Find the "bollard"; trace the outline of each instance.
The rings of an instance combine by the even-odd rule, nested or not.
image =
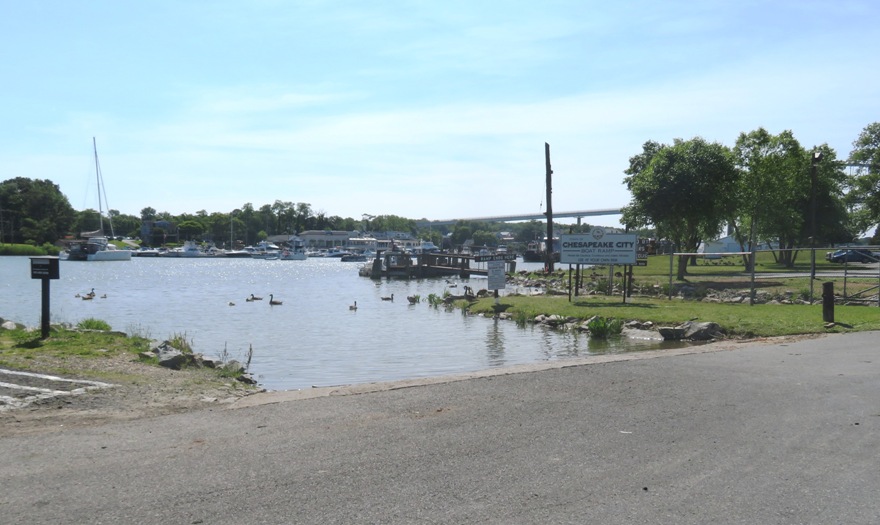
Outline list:
[[[833,282],[823,282],[823,306],[822,311],[823,317],[823,321],[833,323],[834,321],[834,301]]]

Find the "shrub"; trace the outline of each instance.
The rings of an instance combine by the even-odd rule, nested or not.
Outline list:
[[[102,320],[93,318],[88,318],[81,321],[77,324],[77,328],[85,330],[94,330],[109,331],[113,328],[106,322]]]
[[[193,354],[193,347],[191,342],[187,340],[186,333],[174,333],[168,340],[169,344],[174,348],[180,351],[185,354]]]
[[[587,326],[591,337],[604,339],[612,335],[618,335],[622,332],[623,324],[622,320],[615,318],[607,318],[596,316],[588,322]]]

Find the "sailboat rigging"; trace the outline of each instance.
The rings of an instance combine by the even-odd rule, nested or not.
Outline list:
[[[95,137],[93,137],[93,145],[98,195],[99,221],[99,230],[92,232],[84,232],[80,234],[85,240],[71,242],[67,260],[78,261],[126,261],[131,259],[131,250],[121,250],[111,243],[104,232],[103,209],[106,204],[108,209],[108,221],[111,232],[111,238],[115,236],[108,204],[98,157]]]
[[[106,195],[106,191],[103,180],[98,157],[95,137],[93,137],[93,146],[97,185],[100,231],[102,235],[104,234],[103,215],[103,209],[102,202],[107,205],[108,213],[108,222],[110,226],[111,234],[111,238],[115,237],[115,233],[113,229],[112,217]]]

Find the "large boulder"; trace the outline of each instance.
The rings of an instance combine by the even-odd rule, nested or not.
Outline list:
[[[699,322],[689,321],[679,326],[684,330],[684,338],[693,341],[706,341],[720,338],[724,336],[723,330],[717,323],[711,322]]]

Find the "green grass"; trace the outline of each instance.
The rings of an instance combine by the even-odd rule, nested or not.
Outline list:
[[[41,339],[39,332],[20,330],[0,330],[0,366],[60,374],[65,374],[68,370],[64,363],[82,359],[93,360],[111,357],[122,354],[131,354],[133,359],[139,351],[148,350],[149,342],[144,338],[129,338],[113,332],[90,331],[82,332],[53,328],[48,339]],[[53,362],[52,368],[47,370],[44,363],[47,359]]]
[[[110,331],[112,327],[105,321],[93,318],[88,318],[81,321],[77,324],[77,328],[81,329],[90,330],[95,330]]]
[[[493,298],[485,298],[472,303],[468,309],[472,313],[493,315],[497,310],[508,311],[518,323],[541,314],[548,315],[556,314],[581,319],[587,319],[593,316],[630,320],[651,321],[659,325],[671,326],[691,320],[710,321],[718,323],[732,337],[757,337],[834,332],[880,330],[880,309],[873,307],[835,305],[835,320],[838,324],[829,330],[825,328],[821,305],[760,305],[713,303],[675,299],[640,297],[628,298],[625,305],[620,297],[591,296],[574,298],[570,303],[567,296],[518,296],[512,295],[501,298],[499,307],[495,307]]]

